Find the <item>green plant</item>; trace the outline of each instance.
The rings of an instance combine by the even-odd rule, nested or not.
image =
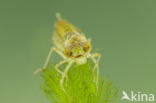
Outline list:
[[[60,84],[60,80],[61,76],[54,68],[55,65],[49,66],[48,66],[47,70],[42,72],[41,75],[43,79],[43,81],[41,87],[44,92],[48,98],[53,102],[51,103],[116,103],[118,90],[116,87],[110,80],[106,79],[99,79],[98,89],[97,91],[96,85],[94,81],[92,70],[92,63],[88,61],[86,64],[80,65],[73,64],[68,72],[68,85],[66,86],[64,81],[64,86],[66,90],[67,94],[61,89]],[[61,65],[60,70],[64,71],[62,70],[65,68],[66,64],[62,66]]]

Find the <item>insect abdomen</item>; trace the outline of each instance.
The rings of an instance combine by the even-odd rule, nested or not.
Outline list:
[[[71,24],[63,20],[59,20],[56,24],[56,32],[62,39],[66,39],[65,38],[67,34],[68,33],[76,31],[76,28]]]
[[[71,24],[64,20],[59,17],[58,16],[58,20],[55,25],[55,31],[52,38],[54,43],[59,49],[63,51],[65,47],[64,48],[64,43],[66,39],[67,36],[66,35],[71,32],[74,32],[75,31],[75,27]]]

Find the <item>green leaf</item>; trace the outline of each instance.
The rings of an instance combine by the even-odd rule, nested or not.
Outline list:
[[[60,82],[61,74],[58,73],[54,68],[55,65],[49,66],[46,71],[44,71],[41,73],[42,81],[41,87],[44,92],[48,98],[52,103],[116,103],[118,95],[118,90],[114,84],[110,80],[106,79],[100,79],[98,82],[98,91],[96,85],[96,84],[94,81],[94,76],[97,73],[93,74],[92,71],[92,63],[88,62],[87,63],[83,65],[79,65],[73,64],[67,73],[68,77],[67,88],[65,84],[66,83],[64,79],[64,87],[67,93],[68,94],[64,93],[64,92],[60,86]],[[66,64],[58,68],[62,71],[63,71],[67,64]]]

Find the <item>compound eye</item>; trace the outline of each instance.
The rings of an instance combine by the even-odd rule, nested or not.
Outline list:
[[[72,53],[70,49],[66,48],[65,47],[64,55],[68,57],[71,57],[72,55]]]
[[[91,46],[90,43],[87,42],[84,46],[84,50],[85,52],[89,52],[91,50]]]

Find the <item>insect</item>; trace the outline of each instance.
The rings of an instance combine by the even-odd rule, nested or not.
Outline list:
[[[55,30],[52,37],[53,43],[56,45],[52,47],[51,47],[50,51],[43,67],[44,68],[38,69],[38,70],[34,72],[36,74],[41,71],[45,69],[47,69],[46,68],[48,64],[52,54],[54,51],[63,58],[63,60],[59,62],[59,63],[55,65],[55,70],[59,72],[61,75],[60,84],[61,88],[65,91],[65,89],[63,86],[65,78],[66,78],[66,85],[67,87],[67,82],[68,78],[67,73],[73,63],[75,63],[79,65],[85,64],[86,63],[88,58],[90,58],[93,62],[94,63],[93,72],[96,70],[97,74],[96,73],[96,78],[95,83],[96,81],[96,86],[98,86],[99,68],[98,63],[100,59],[101,55],[98,53],[96,53],[92,54],[91,51],[92,48],[91,43],[91,39],[87,39],[83,33],[78,29],[74,26],[65,20],[61,18],[60,14],[58,13],[57,12],[56,16],[58,20],[55,25]],[[68,63],[64,71],[59,70],[59,66],[63,65],[64,63]]]

